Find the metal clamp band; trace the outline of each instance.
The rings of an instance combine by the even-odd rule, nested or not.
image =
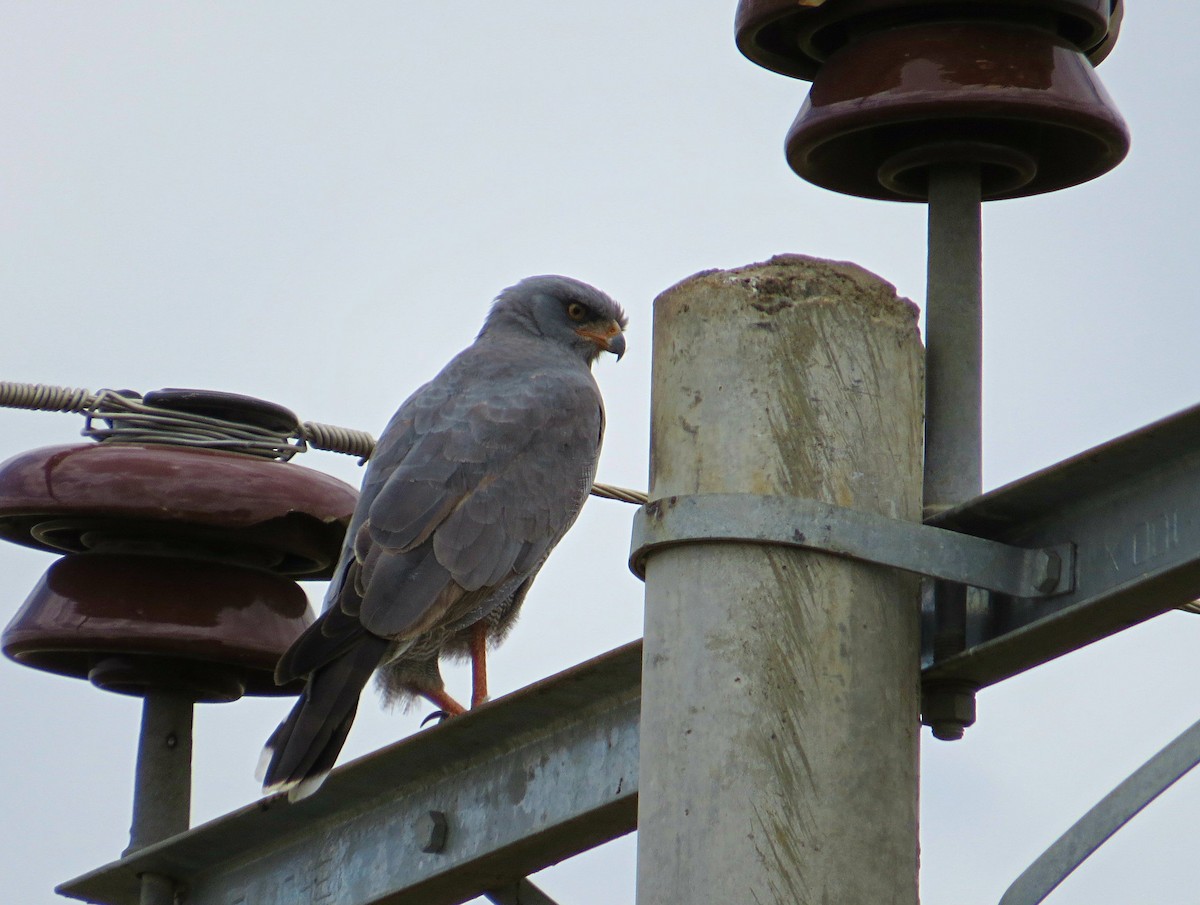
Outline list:
[[[1067,544],[1041,549],[1025,549],[948,530],[798,498],[744,494],[708,494],[668,497],[649,502],[635,515],[629,563],[632,572],[644,580],[646,558],[658,549],[690,543],[727,542],[791,546],[894,567],[907,571],[1022,598],[1050,597],[1074,589],[1074,545]]]

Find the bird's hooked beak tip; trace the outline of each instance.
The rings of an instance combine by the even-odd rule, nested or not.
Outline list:
[[[626,350],[626,341],[623,333],[618,333],[607,341],[606,351],[615,355],[618,362],[622,358]]]

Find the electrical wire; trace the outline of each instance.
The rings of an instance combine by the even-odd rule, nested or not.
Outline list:
[[[284,461],[310,448],[357,456],[361,465],[368,460],[375,447],[376,439],[369,432],[311,421],[298,422],[290,433],[267,427],[219,418],[211,415],[162,407],[145,403],[141,394],[127,390],[91,390],[50,385],[0,381],[0,407],[81,414],[86,417],[82,434],[99,442],[153,443],[239,452]],[[591,489],[592,496],[643,506],[648,498],[646,493],[596,482]]]

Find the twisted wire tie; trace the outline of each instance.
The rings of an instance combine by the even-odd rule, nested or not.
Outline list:
[[[86,418],[82,434],[100,442],[117,440],[134,443],[166,443],[183,446],[231,450],[285,461],[309,448],[357,456],[362,465],[375,449],[376,439],[369,432],[310,421],[297,424],[293,433],[287,435],[262,427],[196,413],[170,410],[145,404],[138,395],[127,391],[102,390],[96,393],[86,389],[5,381],[0,381],[0,407],[81,414]],[[648,498],[646,493],[595,482],[590,490],[594,496],[644,506]]]
[[[88,390],[84,389],[0,381],[0,404],[6,407],[47,411],[82,413],[95,402],[96,396]]]

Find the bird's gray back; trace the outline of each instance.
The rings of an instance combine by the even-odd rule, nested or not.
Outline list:
[[[576,518],[594,478],[603,429],[603,410],[599,391],[586,363],[538,343],[511,338],[501,341],[480,340],[454,358],[440,374],[405,401],[383,433],[370,463],[339,568],[341,578],[352,577],[352,587],[333,585],[327,605],[353,606],[366,629],[389,638],[412,636],[438,625],[499,603],[536,570]]]

